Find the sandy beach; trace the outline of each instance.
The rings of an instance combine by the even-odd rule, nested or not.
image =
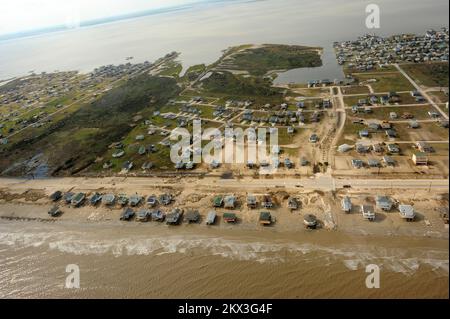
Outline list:
[[[0,240],[1,262],[4,266],[0,275],[0,296],[9,298],[24,297],[40,297],[91,298],[95,297],[176,298],[233,298],[237,296],[249,298],[358,298],[424,298],[448,298],[448,229],[434,209],[445,204],[448,195],[438,190],[417,189],[413,192],[396,189],[382,191],[398,201],[412,203],[417,211],[417,221],[409,223],[401,219],[397,211],[387,212],[376,211],[377,216],[374,223],[363,219],[357,207],[349,215],[340,211],[340,198],[345,195],[350,196],[355,205],[373,201],[373,191],[355,189],[327,192],[291,187],[269,190],[265,188],[239,189],[235,187],[217,186],[212,189],[208,181],[195,183],[188,180],[159,179],[160,186],[154,179],[147,178],[136,184],[136,179],[115,178],[111,179],[64,178],[47,180],[1,180],[0,195]],[[161,208],[166,212],[174,207],[198,209],[203,219],[212,207],[213,194],[232,194],[237,196],[239,205],[234,211],[240,220],[235,224],[226,224],[220,218],[227,209],[217,209],[218,220],[215,226],[208,226],[204,223],[172,226],[156,222],[119,221],[122,208],[84,205],[78,209],[61,203],[62,216],[52,219],[47,213],[52,204],[47,196],[58,188],[63,191],[91,193],[95,191],[146,195],[168,193],[175,195],[175,200],[170,206]],[[260,209],[248,209],[245,201],[249,191],[258,197],[267,194],[272,196],[275,206],[270,212],[276,219],[276,223],[268,227],[259,226],[258,220]],[[68,263],[80,265],[82,276],[81,290],[64,290],[65,268]],[[366,265],[375,263],[380,266],[382,273],[382,288],[375,291],[365,287]],[[317,215],[320,229],[308,230],[303,226],[303,216],[308,213]],[[287,195],[296,197],[301,204],[300,209],[292,212],[287,208]]]
[[[5,218],[19,218],[45,220],[51,219],[47,211],[54,205],[49,198],[52,193],[59,190],[65,192],[82,192],[89,196],[96,192],[104,194],[109,193],[131,195],[137,194],[144,197],[154,195],[171,194],[175,200],[168,206],[159,206],[166,213],[175,208],[198,210],[203,219],[213,207],[213,198],[217,195],[234,195],[237,199],[237,207],[233,210],[222,208],[216,209],[219,217],[225,212],[230,211],[237,213],[239,221],[237,225],[231,226],[219,221],[216,228],[233,228],[253,230],[262,228],[258,223],[259,213],[264,208],[250,209],[246,203],[248,195],[255,195],[260,203],[264,195],[270,195],[275,206],[269,210],[276,221],[268,231],[282,232],[287,231],[306,231],[303,224],[303,215],[314,214],[318,219],[319,227],[325,230],[367,235],[401,235],[422,237],[448,238],[448,228],[439,215],[438,208],[448,206],[448,193],[441,189],[406,189],[390,188],[377,190],[373,189],[356,188],[325,191],[302,187],[287,186],[271,186],[272,181],[232,180],[225,181],[217,178],[194,179],[120,178],[114,178],[71,178],[36,180],[2,179],[0,186],[0,217]],[[84,222],[118,221],[123,209],[118,203],[111,207],[101,204],[94,207],[87,203],[78,209],[60,201],[58,204],[64,213],[57,220]],[[396,207],[388,212],[376,209],[376,222],[365,221],[360,212],[360,206],[364,204],[375,205],[375,195],[387,195],[397,203],[413,205],[416,212],[416,220],[410,224],[401,218]],[[344,196],[350,197],[354,205],[350,214],[342,212],[341,201]],[[300,205],[298,210],[291,211],[288,207],[288,197],[295,197]],[[193,225],[201,230],[205,225]],[[136,210],[146,207],[143,202]]]

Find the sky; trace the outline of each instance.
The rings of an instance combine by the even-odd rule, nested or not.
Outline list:
[[[0,0],[0,35],[3,35],[61,25],[65,25],[69,27],[76,27],[81,22],[96,19],[138,12],[146,10],[183,5],[198,2],[203,2],[208,0]]]

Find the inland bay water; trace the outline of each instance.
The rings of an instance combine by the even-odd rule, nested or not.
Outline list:
[[[332,46],[334,41],[350,40],[367,33],[375,33],[379,35],[388,35],[398,33],[422,33],[431,28],[437,29],[448,25],[448,0],[435,0],[427,2],[420,0],[383,0],[377,1],[381,11],[381,28],[376,30],[365,28],[366,5],[372,2],[357,0],[323,0],[319,1],[299,0],[285,0],[243,1],[216,1],[210,4],[202,4],[181,10],[173,10],[163,14],[157,14],[144,17],[25,38],[0,41],[0,81],[14,77],[26,75],[30,72],[76,70],[87,72],[98,66],[125,63],[128,56],[134,57],[133,62],[153,61],[172,51],[180,52],[184,68],[197,64],[215,62],[221,55],[223,50],[231,46],[248,43],[259,44],[268,43],[319,46],[324,48],[324,66],[315,69],[293,70],[281,75],[277,83],[300,82],[328,78],[332,80],[344,76],[334,57]]]
[[[387,297],[402,298],[448,298],[448,240],[422,237],[374,237],[323,231],[303,233],[241,230],[238,225],[229,230],[204,226],[169,228],[162,226],[110,223],[49,223],[0,220],[0,298],[56,297],[167,298],[379,298]],[[237,1],[198,6],[180,11],[15,40],[0,41],[0,80],[26,75],[30,71],[80,70],[85,73],[100,65],[124,63],[127,56],[134,56],[134,62],[152,61],[174,50],[180,52],[184,68],[198,63],[213,63],[227,47],[245,43],[274,43],[324,46],[324,67],[313,70],[293,70],[281,75],[276,81],[286,82],[339,77],[341,71],[331,52],[333,42],[350,39],[373,31],[364,28],[366,1],[352,0],[305,1],[301,0]],[[394,1],[381,0],[381,29],[374,32],[383,35],[407,32],[422,33],[429,29],[448,25],[448,0],[399,0]],[[65,269],[68,264],[78,264],[81,274],[81,289],[64,289],[66,274]],[[367,289],[365,266],[373,263],[381,266],[381,289]]]

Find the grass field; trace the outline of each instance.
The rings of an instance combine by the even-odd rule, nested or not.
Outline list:
[[[322,66],[322,62],[317,48],[289,45],[264,45],[263,47],[253,48],[236,53],[232,57],[232,66],[227,66],[228,69],[248,71],[251,75],[258,76],[263,76],[268,72],[274,70],[287,70],[297,68]]]
[[[432,63],[408,64],[401,65],[401,68],[409,74],[418,84],[430,87],[448,87],[449,83],[448,79],[449,77],[449,64],[447,63],[434,62]]]
[[[407,124],[403,123],[399,123],[394,125],[399,135],[399,140],[406,141],[441,141],[449,141],[449,130],[441,127],[436,123],[421,123],[421,127],[418,129],[410,129]]]
[[[440,91],[431,91],[433,92],[428,92],[428,95],[433,98],[436,103],[445,103],[449,101],[449,98],[447,93]]]
[[[377,81],[373,83],[369,83],[372,87],[376,93],[380,93],[394,91],[409,91],[415,89],[412,85],[401,73],[397,72],[381,74],[359,74],[354,76],[361,82],[373,79],[376,79]]]
[[[346,75],[350,74],[367,73],[377,73],[390,72],[397,71],[395,67],[393,66],[389,66],[379,67],[378,65],[373,68],[372,70],[364,71],[359,70],[348,66],[348,63],[344,64],[343,70]]]

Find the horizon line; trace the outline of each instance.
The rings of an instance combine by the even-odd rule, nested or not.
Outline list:
[[[5,41],[33,37],[47,34],[67,31],[111,23],[145,17],[148,16],[187,10],[200,5],[204,5],[216,3],[243,2],[248,2],[267,1],[265,0],[197,0],[187,4],[172,6],[161,8],[150,9],[124,14],[105,17],[82,21],[77,27],[73,27],[63,24],[27,30],[0,35],[0,41]]]

